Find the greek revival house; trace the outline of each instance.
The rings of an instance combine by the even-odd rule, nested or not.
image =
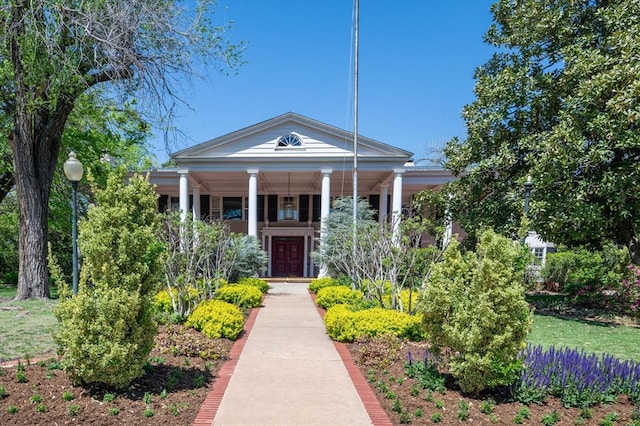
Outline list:
[[[175,153],[171,157],[178,167],[151,171],[151,180],[160,196],[160,208],[180,210],[184,216],[191,213],[196,220],[225,220],[233,231],[256,236],[269,256],[267,277],[314,277],[319,273],[319,266],[313,263],[309,253],[315,250],[323,219],[331,215],[331,202],[336,197],[353,195],[353,133],[294,113],[287,113]],[[436,189],[453,178],[448,172],[437,168],[415,166],[411,160],[413,153],[359,135],[357,165],[358,195],[378,211],[379,220],[391,219],[396,224],[407,211],[414,194],[426,189]]]

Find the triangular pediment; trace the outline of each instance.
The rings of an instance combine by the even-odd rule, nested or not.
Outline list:
[[[242,159],[256,159],[309,158],[328,158],[353,157],[353,133],[294,113],[290,112],[202,143],[173,154],[172,158],[178,163],[182,160],[189,160]],[[365,159],[369,158],[405,161],[412,157],[412,153],[366,137],[358,136],[358,157]],[[282,145],[297,138],[299,145],[279,146],[279,141],[288,135],[293,136],[281,143]]]

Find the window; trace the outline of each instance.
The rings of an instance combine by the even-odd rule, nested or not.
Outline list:
[[[265,196],[263,195],[258,195],[257,198],[257,221],[260,222],[264,222],[265,214]]]
[[[243,202],[242,197],[223,197],[223,220],[243,220],[243,208],[242,204]]]
[[[535,259],[535,263],[541,265],[544,263],[544,248],[540,247],[537,247],[533,249],[533,254]]]
[[[279,138],[277,144],[277,148],[302,148],[303,144],[301,140],[297,135],[291,133],[286,135]]]
[[[321,220],[321,195],[314,194],[313,197],[312,217],[312,221],[315,222],[320,222]]]
[[[169,202],[169,196],[164,194],[158,198],[158,209],[160,213],[164,213],[168,210]]]
[[[304,223],[308,222],[309,218],[309,202],[310,198],[309,195],[305,194],[301,194],[300,196],[299,194],[299,221]]]
[[[269,222],[278,222],[278,195],[273,194],[267,196],[267,214]]]
[[[204,221],[209,221],[211,217],[210,212],[210,196],[208,195],[200,195],[200,219]]]

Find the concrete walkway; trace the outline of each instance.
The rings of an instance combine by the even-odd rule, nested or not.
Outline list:
[[[276,284],[272,283],[236,365],[213,421],[213,425],[347,425],[352,426],[373,424],[333,343],[326,334],[324,324],[307,290],[307,284],[289,283]]]

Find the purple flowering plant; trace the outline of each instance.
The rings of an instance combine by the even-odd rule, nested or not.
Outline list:
[[[619,394],[626,394],[634,404],[640,404],[640,363],[628,360],[621,360],[607,354],[599,355],[587,353],[573,349],[551,347],[545,350],[540,346],[528,345],[521,354],[524,366],[520,377],[512,387],[514,399],[525,404],[542,403],[547,394],[559,397],[565,407],[576,407],[583,408],[602,403],[614,401]]]

